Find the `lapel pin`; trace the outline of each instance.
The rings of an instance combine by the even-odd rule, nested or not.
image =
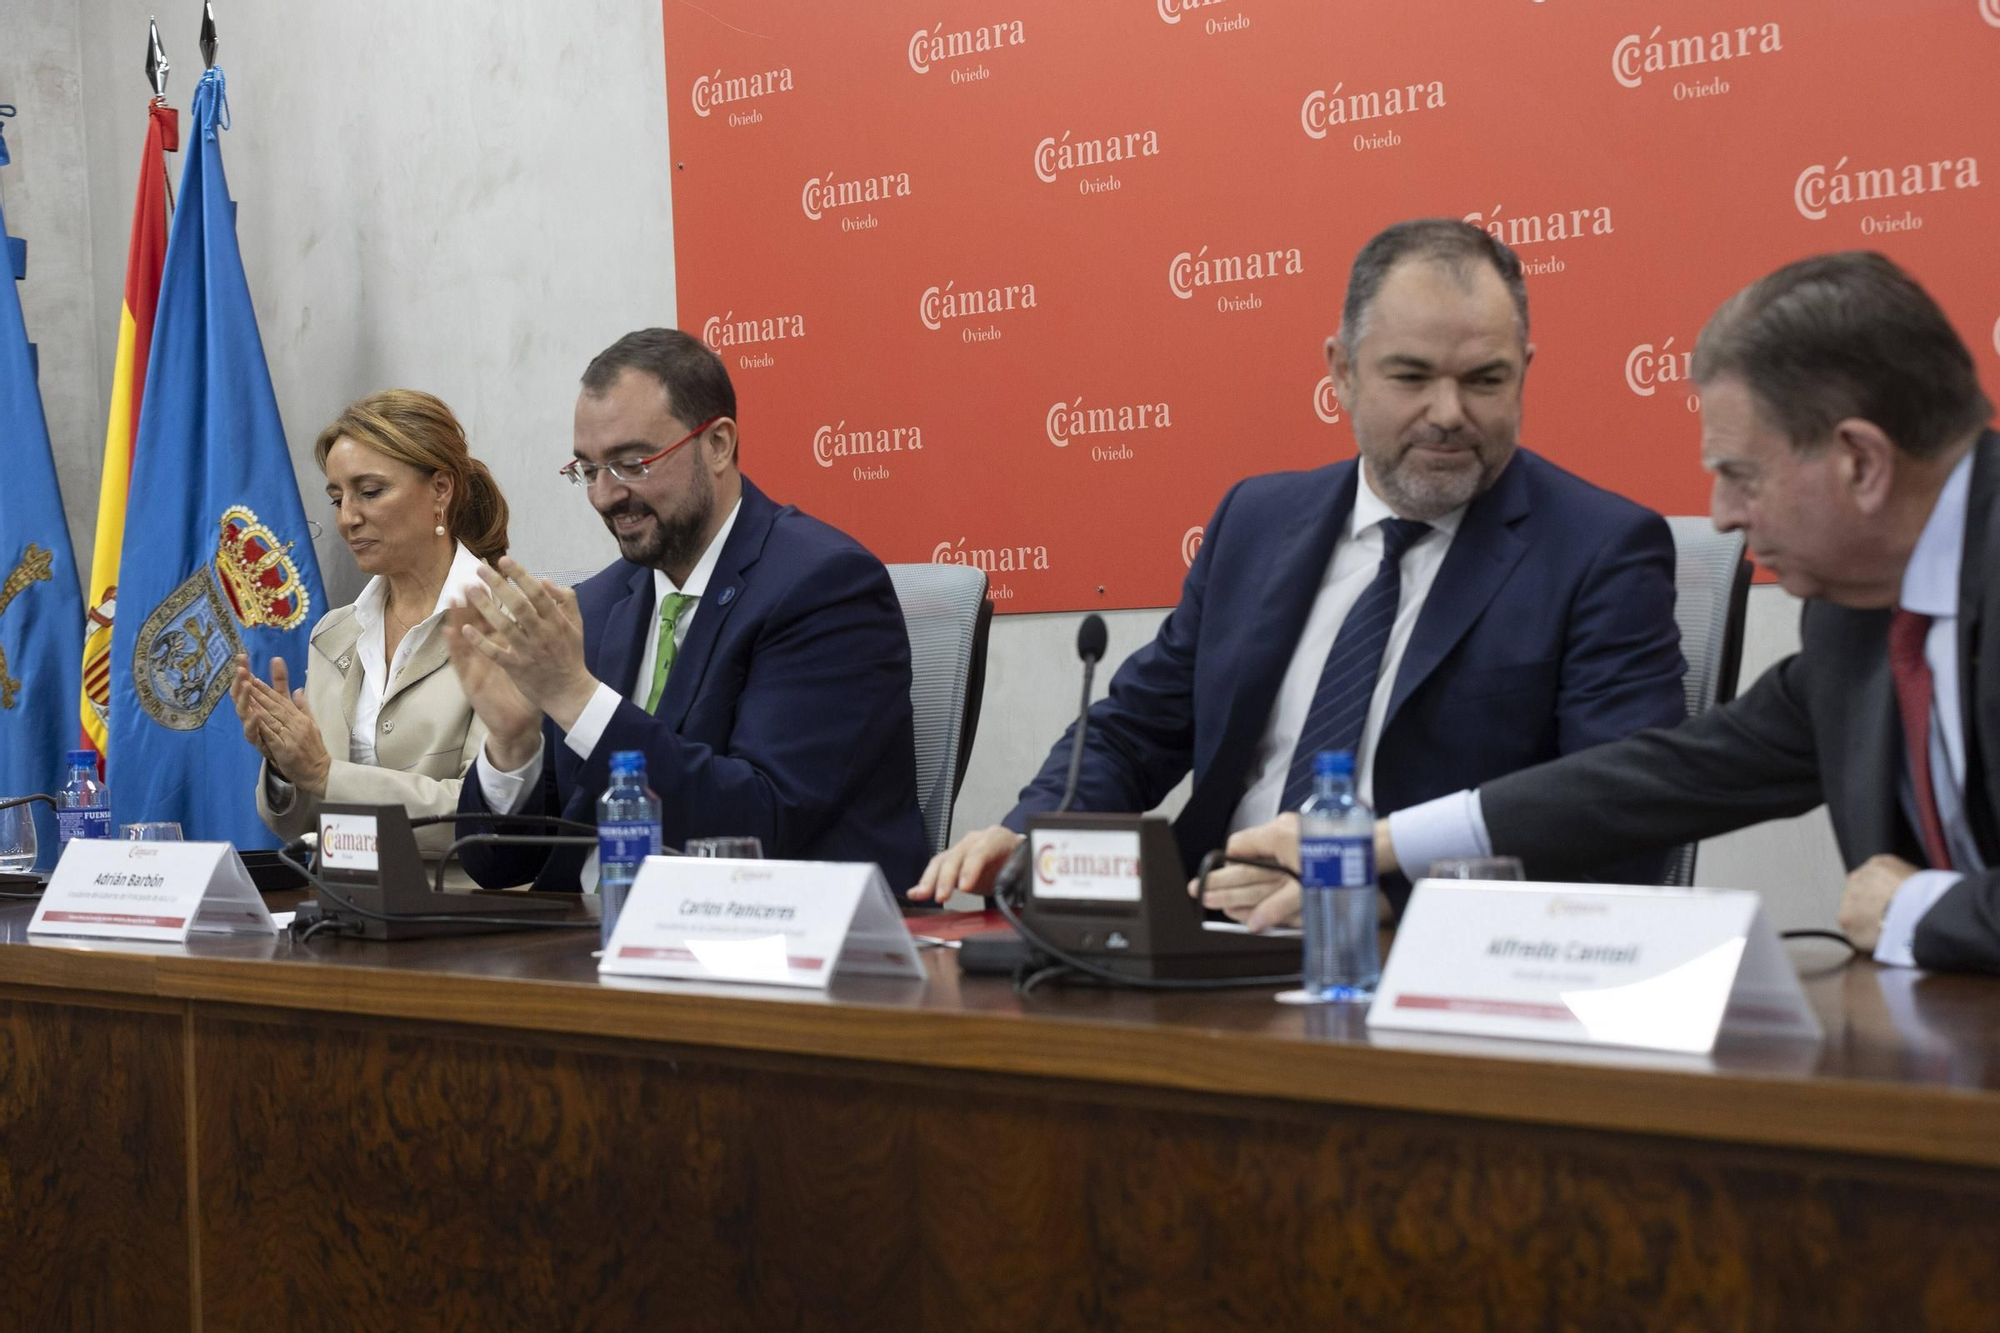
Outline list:
[[[725,606],[729,604],[734,598],[737,589],[732,585],[723,589],[718,598],[718,605]]]

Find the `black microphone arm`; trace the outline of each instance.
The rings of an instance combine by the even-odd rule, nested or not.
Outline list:
[[[1064,793],[1055,814],[1067,813],[1074,802],[1080,783],[1081,765],[1089,728],[1089,712],[1095,667],[1107,650],[1108,634],[1106,624],[1100,615],[1093,613],[1085,617],[1078,631],[1077,650],[1084,667],[1078,717],[1074,731]],[[1016,897],[1025,880],[1030,854],[1030,840],[1024,835],[995,880],[995,893]]]
[[[1093,613],[1086,617],[1079,629],[1077,641],[1078,654],[1084,665],[1081,697],[1063,798],[1055,813],[1066,813],[1073,803],[1079,786],[1081,765],[1088,729],[1088,717],[1095,667],[1102,658],[1107,646],[1107,628],[1101,616]]]

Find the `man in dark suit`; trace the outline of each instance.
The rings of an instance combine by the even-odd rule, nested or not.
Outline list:
[[[572,591],[534,578],[511,559],[481,573],[488,591],[452,617],[449,638],[464,687],[489,736],[461,791],[460,812],[546,813],[591,822],[615,750],[644,751],[648,783],[662,798],[663,839],[671,847],[698,835],[755,835],[771,857],[875,862],[895,885],[909,884],[923,862],[925,840],[917,804],[909,645],[899,602],[882,563],[850,537],[766,496],[739,473],[734,390],[715,353],[679,330],[655,329],[629,334],[597,357],[585,372],[575,414],[573,461],[562,471],[582,488],[618,542],[622,559]],[[490,845],[465,849],[465,868],[480,884],[575,891],[585,854]]]
[[[1177,605],[1152,643],[1124,662],[1092,716],[1075,809],[1142,812],[1160,802],[1191,768],[1194,789],[1174,828],[1188,868],[1232,831],[1298,806],[1317,750],[1354,749],[1363,798],[1387,810],[1684,716],[1670,537],[1663,519],[1517,448],[1523,382],[1531,354],[1522,270],[1512,251],[1477,228],[1450,219],[1392,226],[1362,249],[1351,274],[1340,333],[1326,344],[1333,381],[1352,418],[1361,459],[1308,472],[1254,477],[1233,487],[1211,519]],[[912,898],[987,891],[1032,814],[1056,808],[1065,784],[1070,743],[1066,735],[1002,824],[971,835],[931,863]],[[1646,856],[1609,872],[1651,878],[1661,859]]]
[[[1800,261],[1754,283],[1722,306],[1698,339],[1691,370],[1702,396],[1704,466],[1714,475],[1713,520],[1721,530],[1743,530],[1757,559],[1805,602],[1800,648],[1738,699],[1671,731],[1650,731],[1399,813],[1378,827],[1378,851],[1413,867],[1440,856],[1494,851],[1531,857],[1556,879],[1583,862],[1687,842],[1826,804],[1849,874],[1838,917],[1846,934],[1883,963],[2000,972],[2000,797],[1985,757],[2000,752],[2000,654],[1982,655],[1983,630],[2000,619],[2000,579],[1991,575],[2000,532],[2000,444],[1970,354],[1932,298],[1883,256],[1855,252]],[[1240,835],[1233,848],[1288,853],[1287,829],[1273,825]],[[1260,907],[1255,923],[1284,919],[1296,906],[1296,889]]]

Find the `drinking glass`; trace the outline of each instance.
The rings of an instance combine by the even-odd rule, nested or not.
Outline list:
[[[745,836],[741,837],[714,837],[690,839],[685,843],[685,855],[692,857],[737,859],[762,859],[761,841],[755,837]]]
[[[38,853],[32,803],[0,809],[0,872],[27,874],[33,871]]]
[[[125,824],[121,826],[121,837],[126,840],[145,841],[180,841],[184,839],[181,827],[177,821],[156,821]]]
[[[1443,859],[1430,864],[1427,878],[1487,881],[1524,881],[1526,877],[1521,860],[1511,856],[1492,856]]]

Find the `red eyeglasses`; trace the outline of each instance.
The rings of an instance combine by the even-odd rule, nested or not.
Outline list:
[[[657,453],[641,459],[616,461],[605,464],[593,464],[580,459],[573,459],[559,469],[559,473],[573,484],[587,489],[601,473],[608,471],[617,481],[629,485],[644,479],[649,473],[650,466],[699,436],[708,429],[726,418],[718,415],[705,421],[681,438]]]

